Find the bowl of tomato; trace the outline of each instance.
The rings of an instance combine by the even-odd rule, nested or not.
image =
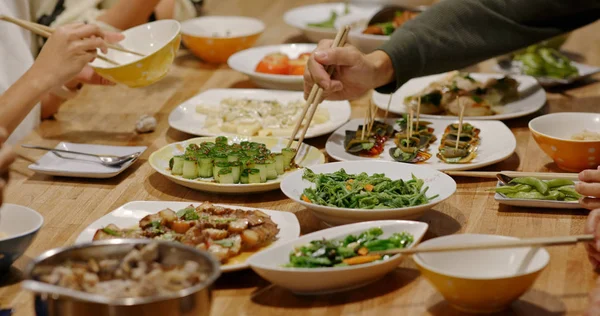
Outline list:
[[[303,90],[303,74],[310,55],[316,48],[316,44],[283,44],[251,48],[239,52],[231,56],[228,61],[228,65],[233,69],[248,75],[253,82],[259,87],[271,89],[286,90]]]

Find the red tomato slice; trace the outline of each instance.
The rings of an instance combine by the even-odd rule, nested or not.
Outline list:
[[[278,74],[285,75],[289,73],[289,58],[287,55],[280,53],[273,53],[267,55],[260,61],[255,70],[256,72],[272,74]]]
[[[306,60],[300,59],[289,60],[289,74],[292,75],[303,75],[304,73],[307,62],[307,58]]]

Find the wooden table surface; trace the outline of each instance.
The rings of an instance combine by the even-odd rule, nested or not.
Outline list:
[[[54,120],[45,122],[23,142],[51,146],[61,141],[116,145],[144,145],[149,147],[145,154],[130,168],[116,178],[101,180],[59,178],[37,174],[28,169],[29,159],[38,159],[43,153],[18,149],[23,159],[18,159],[11,169],[11,181],[4,201],[32,207],[43,215],[45,222],[36,239],[23,257],[16,262],[9,276],[0,282],[0,308],[14,308],[16,315],[33,315],[32,295],[20,289],[20,272],[32,258],[49,249],[72,244],[77,236],[87,225],[125,203],[138,200],[191,201],[210,201],[293,212],[299,219],[303,234],[322,229],[323,225],[303,207],[290,201],[279,190],[263,194],[228,196],[194,191],[173,183],[154,171],[147,162],[149,154],[168,143],[185,140],[191,136],[169,128],[167,118],[171,110],[187,99],[202,91],[213,88],[253,88],[247,77],[224,66],[206,65],[183,50],[168,76],[158,83],[147,88],[133,89],[122,87],[84,87],[79,97],[64,105]],[[407,259],[399,268],[380,281],[359,289],[334,295],[296,296],[285,290],[271,285],[249,270],[224,275],[217,281],[212,315],[392,315],[458,315],[420,274],[412,261]],[[526,237],[582,234],[587,211],[560,210],[554,211],[499,206],[488,189],[496,185],[492,180],[457,178],[458,190],[454,196],[425,214],[420,220],[430,224],[426,238],[459,233],[481,233]],[[583,245],[550,248],[551,262],[530,291],[503,314],[510,315],[580,315],[587,305],[587,296],[594,284],[596,276],[588,263]],[[485,170],[558,171],[549,158],[536,145],[527,128],[530,119],[543,113],[567,111],[596,112],[600,102],[600,83],[592,81],[587,84],[548,93],[548,103],[541,112],[528,117],[507,121],[517,140],[517,151],[507,160]],[[207,13],[215,14],[254,16],[264,20],[268,27],[256,45],[296,42],[303,40],[299,32],[285,24],[281,17],[287,9],[312,2],[308,0],[267,1],[222,0],[207,2]],[[600,29],[600,22],[573,33],[565,47],[578,54],[587,63],[600,65],[600,41],[595,40]],[[141,114],[153,114],[159,122],[155,133],[141,135],[133,132],[135,122]],[[352,103],[352,118],[363,117],[368,100],[367,96]],[[327,136],[306,141],[323,149]],[[488,61],[472,69],[488,69],[492,63]]]

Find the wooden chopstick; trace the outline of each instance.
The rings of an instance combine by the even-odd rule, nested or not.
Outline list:
[[[318,106],[322,101],[323,89],[321,88],[315,83],[312,88],[300,118],[297,122],[289,141],[287,147],[291,147],[297,134],[299,131],[305,117],[307,120],[302,132],[298,140],[296,150],[299,150],[314,115]],[[339,47],[344,45],[349,31],[349,26],[346,26],[339,30],[331,47]],[[331,76],[336,67],[328,66],[327,71],[330,76]]]
[[[578,180],[578,173],[553,173],[531,172],[505,171],[445,171],[446,174],[452,176],[470,177],[487,178],[491,178],[495,179],[499,173],[501,173],[510,177],[534,177],[548,179],[557,179],[555,178],[574,180]]]
[[[441,252],[457,251],[480,250],[510,248],[535,247],[552,246],[572,244],[582,242],[593,241],[595,237],[591,234],[586,235],[581,235],[539,238],[535,238],[507,241],[471,244],[463,244],[447,246],[429,247],[419,247],[404,249],[393,249],[382,251],[370,252],[369,254],[389,255],[398,254],[413,254],[418,253]]]

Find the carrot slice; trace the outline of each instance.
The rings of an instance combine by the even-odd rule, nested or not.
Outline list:
[[[366,191],[371,192],[374,188],[374,186],[370,184],[366,184],[364,187]]]
[[[363,264],[375,261],[381,259],[381,255],[366,255],[364,256],[358,256],[346,259],[343,260],[343,262],[349,265],[354,265]]]
[[[359,255],[363,256],[367,255],[369,251],[368,250],[366,247],[364,247],[360,248],[357,252]]]
[[[301,198],[302,200],[308,203],[312,203],[310,199],[308,197],[304,195],[302,195]]]

